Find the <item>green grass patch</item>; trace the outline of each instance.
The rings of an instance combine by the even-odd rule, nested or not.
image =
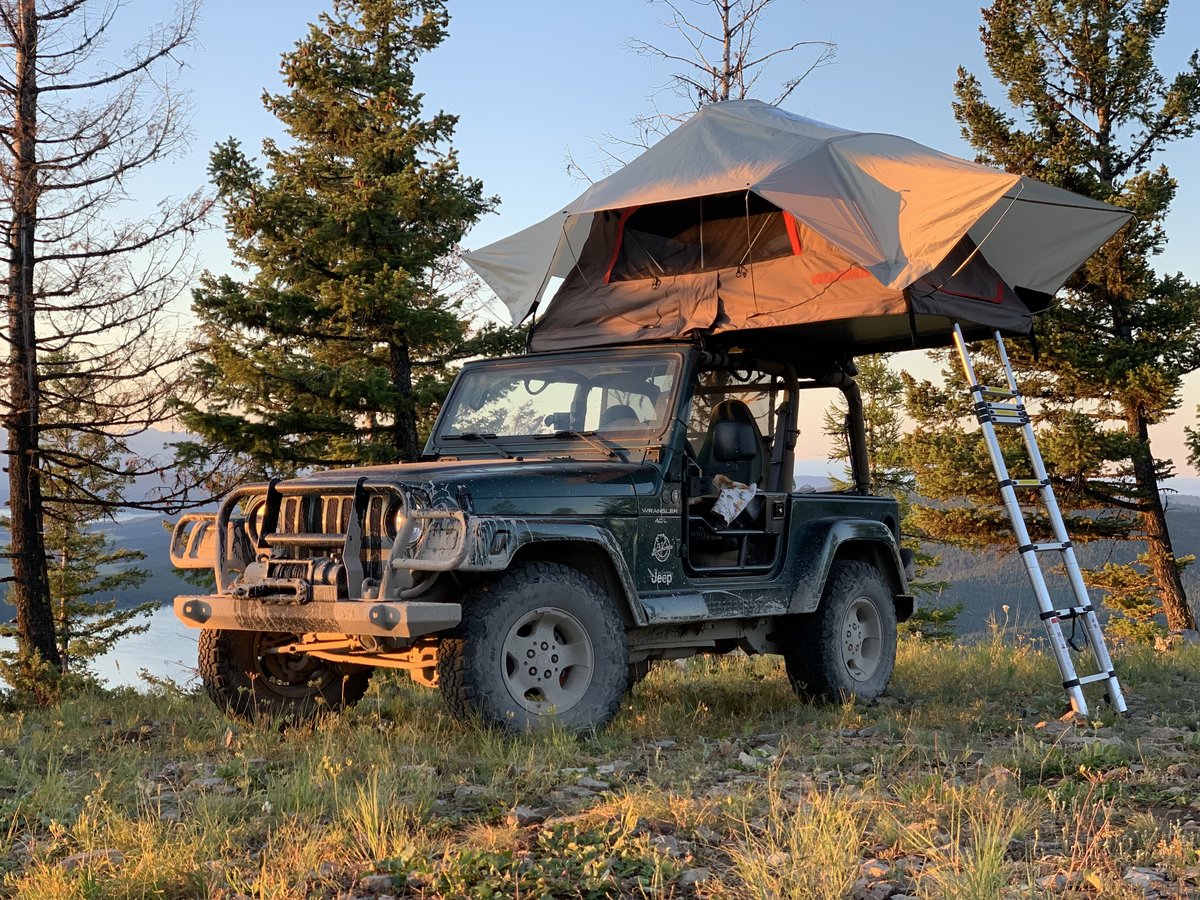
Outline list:
[[[880,703],[808,706],[794,699],[778,659],[735,656],[659,665],[630,696],[610,729],[579,738],[557,731],[514,737],[454,723],[442,713],[437,695],[385,674],[357,708],[307,727],[286,729],[231,723],[202,696],[161,687],[149,693],[94,692],[68,698],[53,710],[15,712],[0,719],[0,894],[16,898],[199,897],[303,898],[389,893],[407,897],[848,897],[881,881],[919,898],[1035,896],[1057,889],[1085,896],[1142,896],[1128,878],[1136,865],[1162,878],[1163,895],[1195,893],[1200,882],[1200,768],[1200,649],[1122,651],[1117,661],[1132,711],[1126,719],[1098,707],[1087,724],[1058,721],[1066,707],[1053,662],[1035,647],[997,638],[969,648],[902,641],[893,687]]]

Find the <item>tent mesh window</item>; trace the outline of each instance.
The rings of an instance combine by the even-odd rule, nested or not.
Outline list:
[[[626,214],[608,281],[644,279],[731,268],[796,254],[799,249],[782,210],[755,194],[738,192],[655,204],[637,208]]]

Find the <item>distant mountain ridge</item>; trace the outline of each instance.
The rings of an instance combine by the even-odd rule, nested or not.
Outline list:
[[[130,563],[132,567],[143,568],[150,572],[149,578],[140,586],[123,589],[115,594],[121,607],[127,607],[150,601],[168,603],[177,595],[196,593],[198,588],[184,580],[169,560],[170,533],[164,525],[171,517],[150,514],[105,524],[102,528],[117,547],[142,551],[146,557],[145,561]],[[12,607],[2,601],[5,596],[4,585],[0,585],[0,618],[12,618]],[[0,560],[0,574],[9,574],[11,570],[6,560]],[[0,542],[6,542],[8,537],[6,532],[0,529]]]
[[[1022,633],[1043,634],[1032,589],[1014,545],[1012,550],[980,552],[948,547],[930,548],[941,557],[941,565],[928,576],[929,580],[950,581],[950,586],[938,597],[918,600],[945,605],[964,603],[964,610],[958,617],[956,631],[963,636],[975,636],[987,632],[992,621]],[[1200,555],[1200,497],[1175,497],[1166,514],[1176,556]],[[1143,547],[1135,542],[1098,541],[1076,545],[1076,552],[1082,568],[1095,568],[1107,561],[1129,563]],[[1070,587],[1062,576],[1051,574],[1052,565],[1047,565],[1047,582],[1053,598],[1065,606],[1070,595]],[[1200,567],[1193,565],[1184,570],[1183,579],[1185,590],[1194,607],[1200,599]]]
[[[165,464],[170,464],[174,458],[174,452],[170,445],[194,437],[187,432],[155,428],[151,428],[128,439],[129,448],[133,453],[142,458],[158,457]],[[150,475],[136,479],[131,489],[125,496],[133,502],[143,501],[156,491],[171,486],[168,479]],[[9,497],[9,485],[6,473],[0,480],[0,504],[6,504]],[[0,429],[0,446],[5,444],[6,434]]]

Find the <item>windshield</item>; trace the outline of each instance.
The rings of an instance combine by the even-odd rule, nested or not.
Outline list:
[[[495,361],[465,370],[459,378],[439,425],[438,440],[481,442],[485,440],[596,433],[605,437],[620,436],[622,444],[650,440],[662,434],[670,420],[672,399],[680,365],[679,357],[673,354],[658,355],[542,358]]]

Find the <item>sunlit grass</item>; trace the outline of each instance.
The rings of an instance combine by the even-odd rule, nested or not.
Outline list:
[[[870,813],[870,804],[861,798],[837,795],[826,789],[808,791],[798,797],[788,797],[773,777],[766,782],[765,791],[748,794],[741,815],[730,816],[731,841],[726,850],[732,862],[731,873],[740,884],[756,886],[765,896],[805,900],[834,900],[848,895],[856,879]]]
[[[893,688],[880,704],[807,706],[795,701],[778,659],[737,656],[660,664],[629,697],[610,729],[582,738],[554,730],[516,737],[456,724],[442,713],[436,694],[394,677],[380,677],[360,707],[304,728],[231,723],[203,697],[173,692],[80,695],[52,710],[18,711],[0,718],[0,894],[11,897],[332,897],[352,895],[366,875],[397,879],[396,892],[433,897],[492,891],[495,896],[688,896],[678,879],[693,879],[701,896],[844,897],[852,891],[866,859],[912,895],[931,898],[1039,895],[1038,879],[1056,877],[1087,895],[1124,896],[1129,866],[1149,867],[1177,884],[1200,870],[1200,790],[1167,770],[1200,752],[1200,650],[1187,646],[1166,654],[1133,648],[1117,657],[1134,715],[1122,720],[1097,703],[1089,726],[1059,724],[1065,705],[1053,662],[1034,647],[996,639],[965,648],[902,641]],[[543,824],[517,825],[507,815],[517,805],[534,809]]]
[[[1011,842],[1031,832],[1036,819],[1035,804],[1006,795],[974,788],[951,787],[930,798],[927,804],[929,818],[899,827],[908,849],[924,861],[919,883],[924,896],[949,900],[988,900],[999,896],[1017,873],[1007,857]]]

